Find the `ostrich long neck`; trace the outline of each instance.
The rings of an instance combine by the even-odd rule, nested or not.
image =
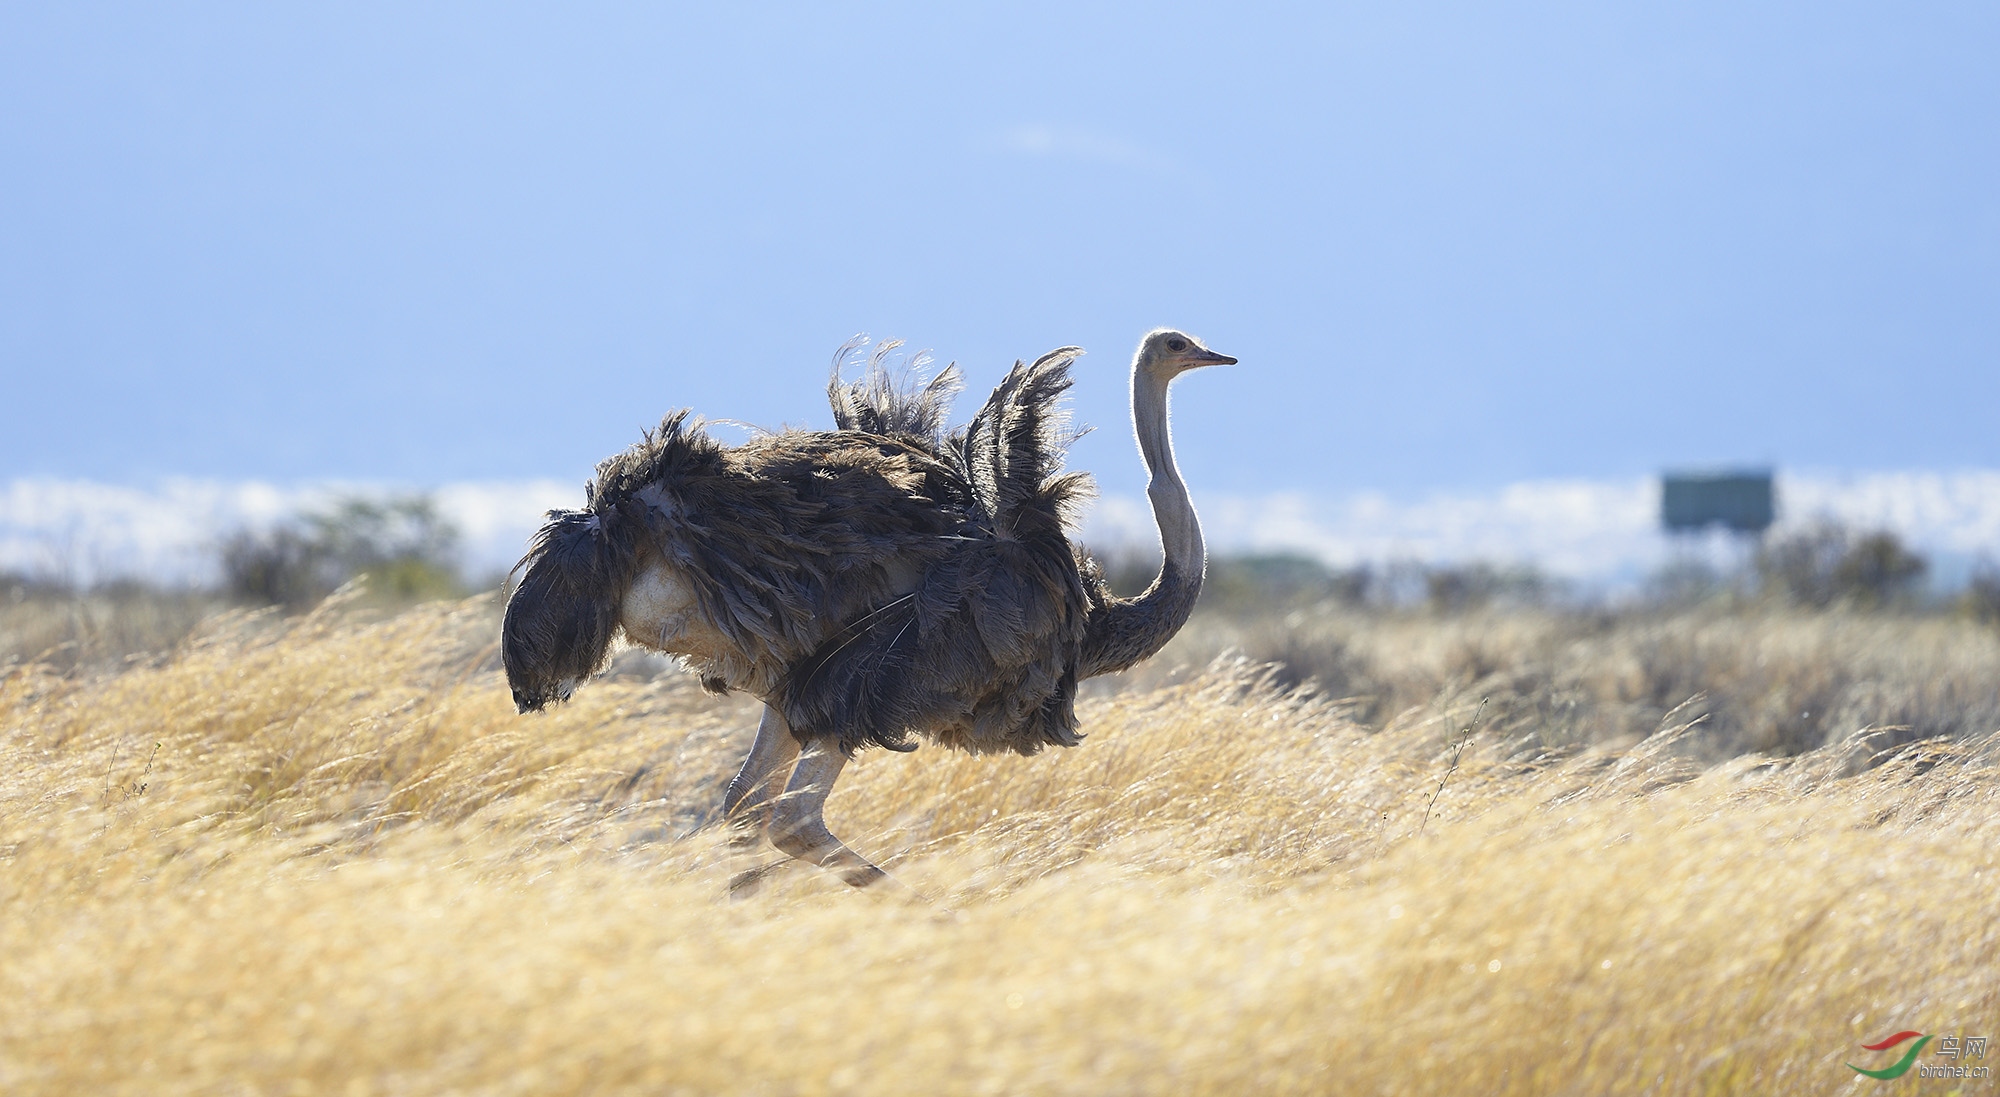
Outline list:
[[[1091,613],[1079,677],[1121,671],[1156,653],[1178,632],[1191,613],[1200,590],[1205,564],[1205,549],[1199,524],[1185,485],[1176,469],[1168,428],[1168,388],[1171,378],[1137,367],[1133,383],[1133,418],[1140,449],[1149,473],[1148,494],[1160,532],[1163,552],[1162,571],[1144,593],[1131,601],[1115,600]]]

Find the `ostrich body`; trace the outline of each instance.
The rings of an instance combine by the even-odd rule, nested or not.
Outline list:
[[[1167,424],[1167,387],[1186,369],[1236,362],[1178,331],[1156,330],[1143,339],[1132,363],[1133,417],[1165,558],[1158,579],[1137,599],[1114,598],[1090,557],[1068,539],[1065,520],[1090,487],[1088,476],[1060,471],[1069,437],[1060,404],[1078,348],[1064,347],[1011,371],[967,426],[947,436],[941,426],[959,375],[950,367],[919,391],[898,390],[877,353],[864,380],[828,387],[838,430],[784,431],[725,448],[679,411],[636,446],[600,464],[581,511],[553,511],[531,545],[504,617],[502,652],[514,698],[524,714],[563,699],[603,665],[614,636],[678,657],[713,691],[746,690],[766,704],[753,746],[722,807],[744,850],[767,838],[784,853],[836,871],[857,887],[885,876],[826,830],[821,810],[846,760],[866,744],[913,751],[912,735],[964,751],[1026,753],[1079,743],[1073,704],[1078,680],[1124,669],[1157,652],[1185,623],[1200,589],[1205,555],[1196,516],[1173,459]],[[732,881],[739,894],[755,885],[754,871]]]

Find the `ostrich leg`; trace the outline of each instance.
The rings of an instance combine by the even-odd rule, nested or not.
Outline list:
[[[858,855],[828,831],[823,820],[823,805],[848,758],[835,746],[821,741],[805,746],[784,794],[773,804],[770,828],[774,845],[787,854],[839,873],[843,880],[854,887],[865,887],[889,877],[882,869]]]
[[[766,705],[751,751],[724,795],[723,815],[733,832],[730,839],[735,870],[729,886],[733,898],[748,898],[771,867],[754,864],[768,829],[771,803],[782,784],[782,775],[799,754],[799,745],[783,718],[771,707]]]

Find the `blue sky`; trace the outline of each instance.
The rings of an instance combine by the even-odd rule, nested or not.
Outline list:
[[[1138,335],[1160,323],[1196,331],[1244,365],[1190,376],[1177,391],[1176,442],[1196,493],[1460,490],[1549,477],[1634,477],[1668,465],[1748,461],[1839,470],[2000,467],[2000,9],[1987,5],[1732,4],[1089,7],[1016,4],[530,8],[499,5],[0,6],[0,477],[367,479],[423,484],[539,476],[572,481],[673,407],[764,424],[827,425],[822,389],[831,352],[854,332],[904,338],[962,363],[981,392],[1014,359],[1069,342],[1089,347],[1077,391],[1078,418],[1100,427],[1075,453],[1115,493],[1143,484],[1126,429],[1124,368]]]

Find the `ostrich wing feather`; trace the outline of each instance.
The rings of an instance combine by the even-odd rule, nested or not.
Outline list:
[[[966,429],[937,447],[941,467],[955,475],[962,519],[911,593],[857,615],[790,670],[780,687],[785,715],[794,728],[834,736],[845,751],[870,741],[905,750],[914,731],[969,750],[1033,752],[1048,744],[1075,744],[1074,667],[1086,627],[1090,598],[1063,527],[1066,514],[1090,485],[1087,476],[1059,474],[1069,436],[1060,400],[1070,385],[1069,367],[1079,351],[1066,347],[1027,365],[1017,363]],[[863,382],[832,393],[838,418],[843,394],[856,405],[882,410],[878,419],[912,419],[931,392],[907,393],[874,372]]]
[[[920,388],[899,381],[887,365],[891,354],[903,344],[894,339],[879,344],[869,358],[861,379],[850,383],[842,380],[842,367],[859,347],[851,342],[837,356],[827,392],[837,428],[881,436],[910,438],[936,449],[952,401],[962,387],[962,376],[955,364],[948,366]]]

